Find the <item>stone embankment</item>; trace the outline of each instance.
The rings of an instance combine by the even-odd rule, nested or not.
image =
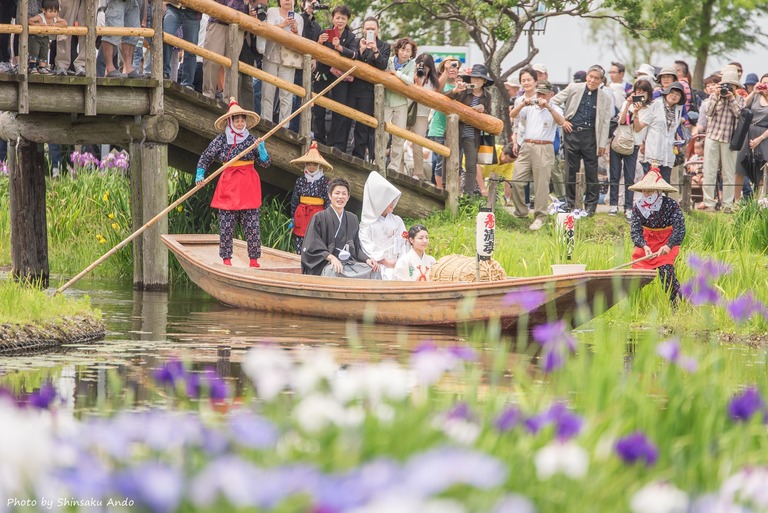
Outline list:
[[[104,338],[106,331],[106,327],[103,321],[94,316],[86,315],[77,315],[43,323],[17,324],[4,323],[0,325],[0,355],[19,354],[55,350],[64,345],[94,341]]]

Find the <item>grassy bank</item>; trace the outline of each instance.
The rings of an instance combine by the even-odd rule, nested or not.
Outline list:
[[[87,296],[79,299],[73,299],[64,295],[52,296],[48,293],[33,287],[24,286],[9,279],[0,281],[0,319],[2,323],[13,324],[40,324],[66,317],[72,317],[84,315],[92,315],[99,319],[101,318],[101,312],[92,310],[90,300]]]

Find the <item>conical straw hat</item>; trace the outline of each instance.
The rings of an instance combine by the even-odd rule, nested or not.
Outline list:
[[[322,166],[327,170],[332,170],[333,168],[322,156],[318,150],[316,141],[312,141],[309,149],[306,154],[301,157],[292,160],[291,163],[296,165],[303,170],[305,163],[316,163]]]
[[[238,115],[242,115],[246,117],[246,128],[249,129],[255,126],[259,122],[260,118],[255,112],[246,110],[240,107],[238,103],[234,97],[230,98],[229,109],[227,113],[218,118],[214,124],[215,128],[219,131],[223,131],[227,123],[227,120],[232,117]]]
[[[648,173],[646,173],[642,180],[629,187],[630,190],[635,191],[647,191],[670,192],[677,192],[677,189],[666,182],[661,175],[658,168],[654,165],[650,169]]]

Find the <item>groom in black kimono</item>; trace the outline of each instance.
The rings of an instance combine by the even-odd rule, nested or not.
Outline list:
[[[344,178],[333,178],[328,185],[330,206],[323,211],[316,213],[312,218],[307,229],[301,253],[302,274],[373,279],[380,279],[378,263],[364,253],[358,237],[359,223],[356,215],[344,209],[350,197],[350,185]]]

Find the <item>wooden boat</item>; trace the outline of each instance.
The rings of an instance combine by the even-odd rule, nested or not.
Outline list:
[[[555,319],[579,319],[573,325],[590,319],[596,306],[599,314],[655,278],[656,271],[639,269],[594,271],[572,274],[507,279],[493,282],[403,282],[348,279],[302,275],[299,255],[262,247],[261,268],[249,268],[246,242],[235,239],[232,266],[224,266],[219,256],[219,235],[172,234],[161,236],[164,242],[176,257],[192,281],[217,300],[235,307],[300,316],[309,316],[338,319],[366,320],[387,324],[450,327],[466,321],[485,321],[498,318],[505,330],[513,329],[521,315],[527,314],[528,325],[533,326]],[[547,295],[544,303],[529,309],[504,299],[508,294],[525,290],[544,291]]]

